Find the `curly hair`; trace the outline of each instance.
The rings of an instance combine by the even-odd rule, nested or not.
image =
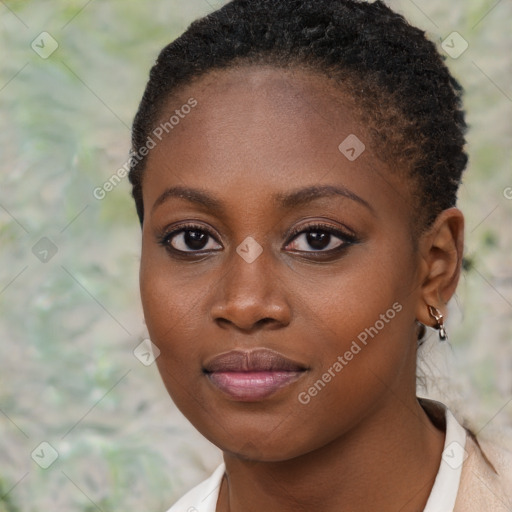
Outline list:
[[[410,25],[403,16],[393,11],[380,0],[370,3],[358,0],[232,0],[217,11],[193,22],[181,36],[162,49],[153,67],[132,127],[132,154],[138,154],[158,122],[172,94],[212,70],[255,65],[270,65],[280,68],[294,68],[311,70],[336,81],[342,93],[349,94],[356,101],[359,118],[368,133],[375,152],[391,169],[402,172],[413,184],[410,198],[415,225],[421,231],[429,227],[441,211],[456,204],[457,192],[468,158],[464,150],[466,127],[462,105],[462,87],[450,73],[434,43],[428,40],[424,31]],[[130,159],[129,177],[139,219],[142,225],[144,215],[142,186],[146,156]]]

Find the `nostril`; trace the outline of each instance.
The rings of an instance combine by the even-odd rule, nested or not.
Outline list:
[[[268,323],[270,323],[274,321],[275,320],[269,317],[265,317],[267,318],[260,319],[257,323],[259,325],[264,325]]]

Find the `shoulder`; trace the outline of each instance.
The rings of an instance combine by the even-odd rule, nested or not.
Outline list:
[[[468,432],[466,444],[466,459],[463,465],[462,470],[459,492],[456,504],[455,511],[468,512],[485,510],[491,512],[509,512],[512,508],[512,452],[509,446],[499,440],[481,437],[475,437],[472,433]]]
[[[458,468],[450,467],[460,470],[460,478],[454,506],[449,512],[512,512],[512,434],[493,431],[489,428],[475,436],[470,429],[462,426],[447,406],[434,400],[419,398],[420,403],[436,426],[442,430],[451,430],[452,436],[455,430],[463,434],[459,438],[459,442],[464,449],[464,455]],[[447,446],[448,438],[445,443],[445,450]]]
[[[167,512],[215,512],[220,486],[225,470],[225,466],[223,462],[215,470],[210,477],[198,484],[177,501]]]

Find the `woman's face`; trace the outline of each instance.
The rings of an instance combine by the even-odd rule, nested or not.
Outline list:
[[[353,104],[323,77],[299,71],[285,71],[267,67],[250,67],[212,72],[182,90],[162,116],[163,123],[176,116],[148,155],[143,186],[144,218],[140,280],[143,309],[151,340],[161,350],[157,363],[166,388],[181,411],[201,433],[224,451],[262,460],[284,460],[315,450],[346,434],[371,415],[393,410],[397,400],[404,402],[415,396],[415,309],[420,296],[418,258],[411,243],[411,212],[406,185],[382,162],[354,112]]]

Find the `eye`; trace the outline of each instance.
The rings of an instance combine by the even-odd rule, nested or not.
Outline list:
[[[314,224],[301,229],[292,233],[293,238],[291,244],[286,245],[299,252],[323,252],[328,253],[343,249],[357,241],[354,235],[344,232],[325,224]]]
[[[321,224],[314,224],[297,230],[291,234],[291,242],[286,246],[298,252],[329,253],[343,250],[348,246],[358,241],[353,234],[346,233],[329,225]],[[223,249],[212,233],[203,226],[189,224],[180,226],[170,232],[165,232],[158,237],[158,243],[175,254],[194,253],[217,251]]]
[[[212,234],[202,226],[194,225],[184,225],[160,236],[158,242],[168,250],[178,253],[194,253],[200,251],[205,251],[218,250],[215,245],[221,246],[216,241]]]

